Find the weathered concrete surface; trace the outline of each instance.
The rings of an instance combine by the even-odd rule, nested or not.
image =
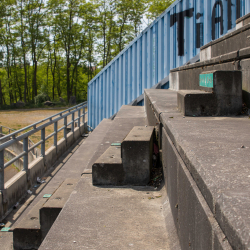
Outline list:
[[[164,195],[164,191],[154,191],[154,189],[149,187],[125,188],[117,188],[110,186],[97,187],[92,185],[92,178],[89,174],[83,176],[72,195],[47,236],[41,245],[40,250],[48,249],[94,249],[98,250],[109,249],[141,249],[150,250],[154,249],[158,250],[163,249],[181,249],[179,248],[170,248],[169,242],[174,247],[172,239],[168,238],[164,220],[162,203]],[[174,242],[178,246],[178,240]]]
[[[182,90],[178,91],[177,96],[178,109],[183,115],[188,116],[211,116],[216,114],[217,108],[217,104],[215,95],[213,93],[209,93],[204,91],[196,90]]]
[[[97,160],[112,143],[121,142],[135,125],[145,125],[146,121],[145,113],[143,107],[129,107],[123,106],[113,121],[110,121],[111,125],[106,134],[103,136],[102,141],[92,158],[84,163],[86,169],[83,173],[82,178],[55,222],[39,249],[74,249],[78,248],[85,249],[126,249],[130,248],[135,249],[164,249],[179,250],[180,248],[176,232],[173,221],[171,217],[167,219],[167,231],[165,225],[165,220],[164,215],[170,215],[169,203],[165,196],[164,189],[159,192],[155,191],[148,187],[129,187],[125,188],[110,186],[92,186],[92,180],[91,169],[93,162]],[[98,130],[99,125],[92,135]],[[161,205],[164,201],[164,206]]]
[[[250,23],[250,13],[247,14],[240,18],[236,20],[236,29],[239,29],[244,26]]]
[[[213,88],[203,87],[200,86],[200,90],[204,90],[205,91],[191,90],[182,90],[178,91],[177,100],[178,104],[178,108],[181,113],[188,116],[213,116],[236,115],[241,113],[242,109],[242,75],[241,71],[206,71],[201,74],[213,74]]]
[[[250,24],[248,24],[230,33],[226,34],[226,35],[207,44],[202,47],[201,46],[201,51],[211,46],[211,58],[215,57],[235,51],[239,50],[250,46],[248,37],[250,34]]]
[[[64,181],[48,200],[44,205],[40,208],[39,217],[41,232],[41,236],[42,240],[44,239],[51,227],[55,221],[58,215],[61,211],[75,187],[78,181],[78,179],[71,179],[69,178]]]
[[[121,147],[119,146],[111,146],[96,160],[92,167],[92,173],[93,185],[113,185],[117,186],[125,184],[124,183],[125,174],[122,162],[121,155]]]
[[[45,199],[40,199],[39,201],[22,220],[20,220],[18,224],[13,229],[13,246],[15,250],[32,249],[38,249],[42,241],[40,226],[39,217],[39,209],[46,203],[47,199],[43,198]]]
[[[250,246],[250,224],[249,215],[250,199],[249,194],[250,188],[248,163],[250,159],[250,138],[246,136],[249,130],[249,121],[248,117],[184,117],[178,112],[167,112],[168,108],[166,105],[159,114],[159,119],[186,166],[191,175],[219,225],[233,249],[248,249]],[[157,96],[153,90],[145,90],[149,100],[159,107],[163,107],[169,93],[165,91],[165,97],[154,99]],[[173,108],[169,106],[169,111]]]
[[[28,197],[28,199],[23,205],[19,205],[17,209],[12,211],[7,217],[4,221],[6,223],[6,227],[14,228],[30,211],[42,198],[44,194],[52,194],[58,187],[67,177],[76,178],[80,178],[82,170],[79,166],[75,165],[67,164],[73,154],[78,152],[75,150],[85,141],[82,137],[76,144],[67,150],[67,151],[52,168],[50,168],[48,173],[46,173],[46,182],[40,185],[38,188],[32,187],[31,190],[34,193]],[[0,236],[3,236],[2,238],[0,237],[0,246],[4,246],[4,249],[13,249],[12,245],[13,243],[13,239],[12,232],[8,232],[2,233],[0,231]],[[104,134],[107,127],[103,126],[104,128],[96,130],[96,134],[100,136]],[[73,171],[71,173],[67,168]],[[103,125],[106,124],[104,120]],[[61,172],[58,170],[64,170]],[[92,152],[90,151],[85,153]]]
[[[149,184],[152,165],[153,146],[154,126],[135,126],[129,133],[124,140],[121,147],[122,153],[122,161],[125,174],[124,184],[141,186]]]
[[[194,180],[178,153],[163,127],[163,160],[164,174],[166,179],[167,187],[166,187],[172,210],[182,249],[200,249],[204,250],[217,249],[232,250],[231,246],[225,240],[225,236],[219,226]]]

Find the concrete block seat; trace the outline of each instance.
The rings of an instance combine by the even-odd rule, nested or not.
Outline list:
[[[156,115],[162,126],[162,147],[163,167],[166,187],[174,220],[182,249],[224,249],[250,249],[250,222],[249,218],[250,196],[249,172],[250,150],[250,138],[246,136],[249,132],[249,120],[247,116],[227,117],[186,117],[172,109],[172,106],[167,104],[166,100],[173,97],[173,90],[145,90],[146,99],[154,109],[148,109],[147,112]],[[163,91],[159,96],[157,91]]]
[[[136,126],[132,128],[132,129],[124,139],[120,145],[115,143],[108,148],[96,161],[92,167],[93,185],[114,185],[118,186],[127,185],[145,185],[149,184],[152,165],[153,143],[153,139],[154,127],[142,126]]]
[[[200,90],[179,90],[177,96],[178,108],[181,113],[186,116],[215,116],[236,115],[241,113],[242,109],[242,75],[241,71],[210,71],[208,72],[203,72],[200,76],[200,87],[199,85]]]

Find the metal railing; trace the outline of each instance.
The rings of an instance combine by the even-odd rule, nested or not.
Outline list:
[[[7,130],[7,134],[11,134],[10,133],[18,130],[14,129],[1,125],[0,126],[0,137],[1,139],[4,135],[5,136],[4,128],[5,130],[6,132]],[[35,145],[34,144],[34,143],[29,137],[28,141],[29,139],[29,146]],[[37,157],[37,152],[35,152],[36,150],[36,148],[32,149],[35,150],[31,153],[36,157]],[[21,132],[17,133],[20,134],[20,133]]]
[[[77,122],[77,126],[80,127],[81,119],[83,124],[85,123],[85,116],[87,113],[85,109],[87,108],[87,102],[85,102],[68,109],[58,113],[40,121],[19,130],[13,132],[0,138],[0,191],[4,191],[4,169],[9,166],[17,160],[23,157],[23,170],[28,173],[28,153],[41,144],[41,156],[44,157],[45,155],[45,142],[49,139],[54,136],[54,141],[53,145],[57,148],[57,136],[60,131],[64,130],[63,136],[67,141],[67,127],[70,126],[73,133],[74,133],[75,122]],[[6,163],[4,163],[4,149],[19,141],[23,141],[23,152],[12,159]],[[29,136],[41,131],[41,140],[29,147],[28,142]],[[53,124],[54,124],[54,132],[46,137],[45,134],[45,128]],[[63,125],[59,130],[58,128],[58,122],[63,119],[64,120]],[[71,115],[71,120],[68,124],[67,118]],[[78,115],[75,119],[75,114],[77,111]],[[31,131],[24,132],[29,129]]]

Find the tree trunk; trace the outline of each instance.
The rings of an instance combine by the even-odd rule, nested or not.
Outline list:
[[[2,91],[2,87],[1,78],[0,81],[0,105],[3,105],[3,100]]]

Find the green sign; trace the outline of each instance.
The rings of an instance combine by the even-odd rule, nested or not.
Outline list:
[[[213,73],[209,73],[211,74],[200,74],[199,77],[199,85],[203,87],[213,88]]]

